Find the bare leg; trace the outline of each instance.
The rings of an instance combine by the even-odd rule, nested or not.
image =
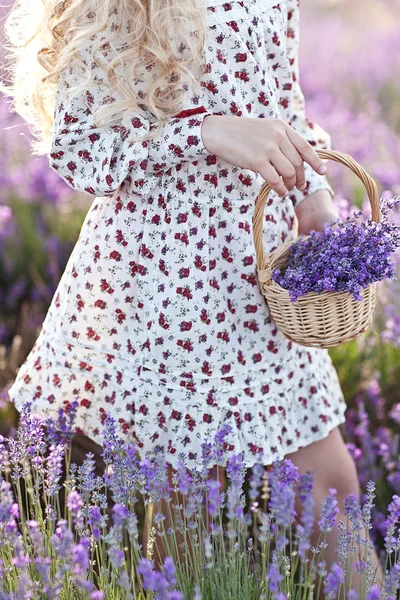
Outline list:
[[[344,500],[348,494],[354,493],[360,501],[360,490],[358,476],[354,462],[346,447],[339,428],[337,426],[327,437],[287,455],[298,468],[300,475],[309,469],[313,471],[315,479],[314,492],[316,511],[316,518],[319,519],[321,502],[328,494],[329,488],[334,488],[338,491],[336,497],[341,513],[336,515],[336,522],[343,521],[346,525],[347,519],[344,513]],[[324,555],[328,571],[333,562],[338,561],[338,556],[336,552],[336,547],[339,530],[336,526],[332,531],[327,533],[327,542],[328,546],[325,550]],[[376,583],[381,587],[384,576],[375,548],[369,558],[375,569],[377,579]],[[352,588],[361,591],[361,576],[353,566],[352,573]],[[318,526],[315,526],[312,542],[315,547],[318,541],[319,533]],[[298,515],[302,511],[299,497],[296,497],[296,508]],[[358,547],[353,557],[353,563],[358,561]],[[348,590],[349,572],[346,576],[346,591]],[[361,556],[363,557],[365,545],[360,548]]]

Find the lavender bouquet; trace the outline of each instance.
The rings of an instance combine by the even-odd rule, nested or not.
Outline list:
[[[308,236],[301,234],[289,250],[287,263],[283,268],[274,270],[271,278],[288,291],[292,303],[309,292],[321,293],[327,291],[352,293],[354,300],[363,300],[362,291],[372,283],[388,278],[397,280],[395,263],[391,256],[400,246],[400,235],[399,226],[389,221],[388,215],[399,202],[400,198],[393,198],[381,203],[381,223],[376,223],[369,217],[365,222],[356,222],[363,214],[362,210],[355,212],[344,221],[338,220],[330,224],[326,224],[322,231],[312,230]]]

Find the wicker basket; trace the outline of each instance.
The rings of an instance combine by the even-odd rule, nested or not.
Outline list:
[[[272,317],[284,335],[294,342],[307,347],[327,348],[339,345],[357,337],[365,331],[372,321],[376,298],[376,284],[374,283],[363,290],[363,301],[354,300],[352,294],[345,292],[337,292],[309,293],[292,302],[288,292],[271,279],[271,273],[286,264],[290,247],[294,241],[283,244],[266,256],[264,252],[262,238],[265,203],[272,188],[264,182],[257,200],[253,220],[253,230],[259,285],[267,303]],[[380,222],[380,204],[376,183],[350,155],[330,150],[316,150],[321,159],[330,159],[346,165],[361,179],[367,191],[372,211],[372,219],[376,222]]]

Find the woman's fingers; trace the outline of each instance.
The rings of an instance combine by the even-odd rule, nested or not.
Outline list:
[[[271,156],[270,161],[275,168],[278,173],[282,178],[285,185],[288,190],[292,190],[296,184],[296,171],[293,165],[290,160],[289,161],[279,148]]]
[[[287,134],[289,139],[302,157],[304,161],[308,163],[317,173],[322,175],[326,173],[327,169],[321,158],[318,155],[311,145],[307,141],[307,140],[298,133],[289,125],[287,128]]]
[[[287,138],[282,141],[280,146],[280,150],[286,158],[291,164],[295,170],[295,183],[296,187],[300,190],[304,190],[306,186],[306,179],[304,167],[304,163],[303,159],[293,144]]]
[[[259,174],[267,181],[273,190],[280,196],[284,196],[288,193],[288,189],[283,181],[277,171],[271,163],[265,162],[258,170]]]

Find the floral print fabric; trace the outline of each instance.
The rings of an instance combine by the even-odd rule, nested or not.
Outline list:
[[[172,465],[182,451],[195,469],[201,464],[201,443],[223,423],[229,422],[234,429],[226,439],[223,465],[232,451],[243,451],[247,467],[258,460],[262,448],[264,464],[324,436],[344,419],[345,403],[328,351],[301,347],[287,340],[276,327],[258,285],[252,227],[253,208],[263,181],[259,174],[231,165],[205,150],[201,136],[202,121],[206,114],[233,114],[244,117],[283,118],[318,148],[330,147],[329,135],[305,117],[304,100],[298,80],[298,43],[299,3],[293,0],[278,3],[266,0],[207,1],[207,39],[204,50],[207,65],[198,96],[188,97],[187,109],[169,121],[157,141],[135,142],[137,137],[154,126],[153,116],[141,111],[123,117],[121,125],[103,129],[96,125],[92,114],[110,99],[100,67],[90,64],[96,75],[91,86],[67,97],[63,85],[79,84],[71,70],[63,74],[58,93],[50,164],[72,187],[96,196],[89,210],[37,340],[8,394],[18,409],[26,401],[32,401],[34,410],[46,417],[79,398],[77,429],[102,444],[101,426],[108,411],[116,418],[126,436],[136,440],[141,454],[164,448]],[[263,241],[266,252],[295,237],[295,208],[307,195],[321,188],[332,192],[327,179],[306,166],[308,187],[305,193],[295,190],[283,200],[272,191],[265,210]],[[90,46],[81,58],[89,65]],[[136,82],[140,93],[144,80]]]

